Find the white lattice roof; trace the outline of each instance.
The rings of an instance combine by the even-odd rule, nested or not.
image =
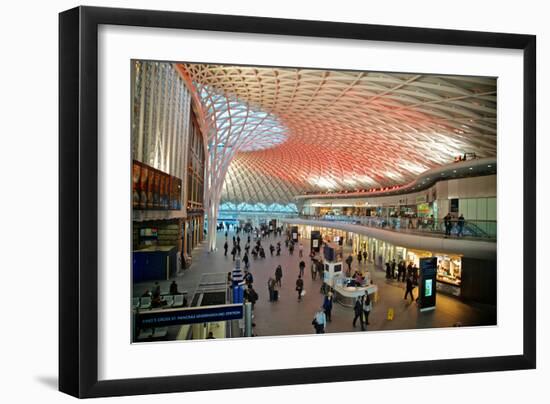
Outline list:
[[[398,73],[332,71],[286,68],[265,68],[196,64],[178,65],[191,80],[202,106],[204,124],[207,129],[213,167],[222,180],[221,201],[256,203],[291,203],[295,195],[306,192],[390,186],[409,182],[423,171],[452,161],[456,155],[474,151],[479,157],[494,157],[496,153],[496,78],[440,76]]]

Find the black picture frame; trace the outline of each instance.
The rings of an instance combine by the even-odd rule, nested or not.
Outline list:
[[[60,13],[59,18],[59,338],[59,390],[80,398],[268,386],[481,372],[536,368],[536,362],[536,63],[536,36],[528,35],[313,21],[143,10],[79,7]],[[226,373],[98,381],[98,277],[98,121],[98,28],[100,24],[315,37],[479,47],[519,49],[523,51],[524,64],[523,89],[523,181],[523,227],[523,354],[519,355],[375,364]]]

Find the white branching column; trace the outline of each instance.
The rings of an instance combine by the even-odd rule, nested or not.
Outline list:
[[[216,230],[219,208],[227,172],[232,160],[238,152],[245,152],[269,148],[286,140],[286,129],[275,115],[241,101],[233,94],[216,89],[201,80],[201,70],[193,70],[185,65],[178,65],[178,69],[200,104],[201,109],[199,118],[207,136],[206,182],[204,199],[207,207],[208,221],[208,245],[211,252],[216,246]]]

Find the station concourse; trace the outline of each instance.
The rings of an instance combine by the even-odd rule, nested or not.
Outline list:
[[[432,328],[497,326],[497,219],[496,78],[488,77],[442,76],[405,73],[348,71],[256,66],[238,66],[134,60],[132,67],[132,269],[132,296],[129,309],[134,323],[133,342],[146,342],[358,332],[377,332]],[[274,283],[278,265],[283,273],[280,285]],[[360,322],[352,323],[360,307]]]

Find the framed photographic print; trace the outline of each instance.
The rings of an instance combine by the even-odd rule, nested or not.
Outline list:
[[[59,390],[79,398],[524,369],[536,367],[535,280],[535,98],[536,38],[528,35],[141,10],[80,7],[60,13],[60,341]]]

